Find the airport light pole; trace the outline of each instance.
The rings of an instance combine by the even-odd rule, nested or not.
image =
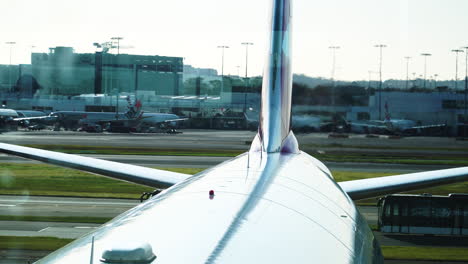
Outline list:
[[[12,53],[13,45],[17,44],[16,43],[16,42],[11,41],[9,42],[5,42],[5,44],[10,45],[9,54],[9,67],[8,65],[9,71],[9,88],[10,90],[12,86],[11,77],[11,71],[12,57]]]
[[[253,43],[249,42],[244,42],[240,44],[243,45],[246,47],[246,58],[245,75],[244,92],[244,106],[243,110],[245,114],[247,107],[247,86],[249,85],[248,82],[248,47],[249,45],[253,45]]]
[[[434,74],[434,89],[437,89],[437,80],[438,74]]]
[[[427,57],[433,55],[429,53],[422,53],[421,56],[424,56],[424,74],[423,87],[425,90],[426,86],[426,78],[427,62]]]
[[[369,70],[368,73],[368,94],[370,90],[371,78],[372,71]]]
[[[245,45],[246,49],[246,61],[245,74],[245,78],[249,77],[248,76],[248,47],[249,45],[253,45],[253,43],[249,42],[244,42],[240,44]]]
[[[331,75],[332,85],[332,89],[331,104],[334,111],[335,104],[335,75],[336,57],[336,50],[340,49],[340,47],[338,46],[329,46],[329,50],[330,48],[332,51],[332,68]]]
[[[378,44],[373,46],[379,48],[380,52],[379,73],[379,105],[378,103],[379,111],[379,120],[382,120],[381,115],[382,110],[381,107],[381,102],[382,84],[382,52],[383,48],[387,47],[386,45],[382,44]]]
[[[120,40],[124,39],[122,38],[124,37],[112,37],[111,39],[115,41],[117,41],[117,53],[118,51],[117,55],[119,55],[120,44]]]
[[[378,72],[374,71],[368,70],[368,83],[367,94],[370,95],[370,91],[372,79],[372,74],[376,73]]]
[[[224,75],[224,50],[227,48],[229,48],[229,46],[226,46],[222,45],[224,46],[219,46],[216,48],[221,48],[222,50],[222,55],[221,74],[222,78]]]
[[[36,49],[36,46],[32,45],[31,45],[30,48],[31,48],[30,53],[31,53],[31,57],[30,61],[31,59],[31,65],[32,63],[32,55],[35,47]]]
[[[458,84],[458,55],[461,51],[462,52],[464,51],[460,49],[453,49],[452,52],[455,52],[455,56],[456,60],[455,59],[456,64],[455,71],[455,90],[457,90]]]
[[[409,59],[410,61],[411,57],[407,56],[403,58],[407,59],[406,60],[406,83],[405,87],[406,85],[406,90],[408,89],[409,79]]]
[[[221,79],[221,88],[220,97],[223,92],[224,88],[224,50],[227,48],[229,48],[229,46],[223,45],[216,47],[222,49],[222,56]]]
[[[464,136],[466,136],[466,126],[468,119],[467,121],[468,108],[467,104],[468,86],[468,46],[466,46],[461,48],[465,49],[465,81],[464,100]]]

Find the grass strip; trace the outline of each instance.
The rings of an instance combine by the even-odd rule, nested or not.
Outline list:
[[[331,148],[344,149],[348,148],[365,149],[370,149],[374,150],[376,149],[399,150],[412,150],[433,152],[434,151],[468,151],[468,148],[464,147],[430,147],[410,146],[406,146],[372,145],[352,145],[336,143],[332,143],[330,144],[300,144],[304,148]],[[453,140],[452,142],[452,146],[456,146]]]
[[[58,249],[64,246],[73,241],[73,239],[66,239],[50,237],[31,237],[9,236],[0,236],[0,249],[7,249],[11,250],[15,249],[28,250],[36,250],[53,251]]]
[[[429,155],[425,156],[403,155],[385,155],[385,151],[380,154],[376,153],[370,154],[328,154],[310,153],[309,154],[322,161],[335,162],[344,162],[367,163],[401,164],[414,165],[440,165],[463,166],[468,166],[468,158],[466,155],[454,156],[431,156]]]
[[[109,178],[80,171],[44,164],[32,164],[0,163],[0,194],[27,195],[66,196],[114,198],[121,198],[138,199],[143,192],[152,191],[152,188]],[[333,171],[333,175],[338,182],[345,181],[386,176],[398,174],[389,172],[385,173],[345,171]],[[431,193],[437,195],[446,195],[449,193],[465,193],[468,189],[468,182],[462,182],[416,191],[412,193]],[[158,168],[165,170],[189,174],[194,174],[204,170],[200,168]],[[363,200],[358,202],[359,205],[372,204],[376,204],[377,199]]]
[[[60,152],[72,154],[96,154],[119,155],[146,155],[169,156],[192,156],[233,157],[245,152],[240,150],[198,149],[157,148],[135,147],[94,146],[80,145],[56,145],[34,144],[26,144],[25,146]],[[348,153],[344,154],[336,154],[332,153],[320,154],[313,150],[309,150],[305,149],[306,152],[323,161],[338,162],[357,162],[376,163],[399,164],[432,165],[441,165],[468,166],[468,158],[466,155],[434,156],[417,156],[405,154],[399,155],[394,154],[390,155],[385,153],[357,154]],[[381,147],[381,149],[389,149],[386,147]]]
[[[102,198],[121,198],[138,199],[143,192],[153,191],[153,188],[145,186],[113,179],[76,170],[44,164],[28,164],[6,163],[0,163],[0,194],[11,195],[34,195],[57,196],[91,197]],[[162,169],[189,174],[194,174],[204,169],[194,168],[162,168]]]
[[[381,246],[382,252],[385,259],[413,260],[436,261],[468,261],[468,252],[467,248],[459,247],[461,248],[447,247],[425,247],[403,246]]]
[[[102,224],[108,222],[113,218],[101,217],[89,217],[71,216],[67,217],[53,216],[28,216],[22,215],[18,216],[6,215],[0,215],[0,221],[25,221],[48,222],[56,222],[79,223],[89,223]]]

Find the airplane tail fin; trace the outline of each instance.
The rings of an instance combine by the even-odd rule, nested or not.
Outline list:
[[[257,139],[262,151],[269,153],[274,152],[289,152],[298,153],[297,141],[291,131],[291,108],[292,86],[291,55],[291,41],[290,37],[291,25],[291,0],[272,0],[272,16],[270,36],[269,50],[263,77],[261,106],[259,132]]]
[[[131,101],[130,97],[127,97],[128,106],[127,107],[128,109],[125,115],[128,119],[138,119],[142,114],[141,108],[142,106],[141,101],[137,99],[136,100],[134,106],[131,102]]]
[[[388,102],[386,101],[384,106],[385,110],[385,120],[383,121],[390,122],[391,118],[389,111]]]

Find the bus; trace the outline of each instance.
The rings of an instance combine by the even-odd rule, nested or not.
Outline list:
[[[424,234],[443,235],[468,235],[468,194],[451,194],[447,196],[442,196],[427,194],[417,195],[397,194],[388,195],[380,199],[378,203],[378,228],[381,232],[390,233]]]

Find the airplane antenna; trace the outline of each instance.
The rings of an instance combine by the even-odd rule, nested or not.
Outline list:
[[[93,264],[94,252],[94,236],[92,236],[91,250],[90,259],[90,264]]]

